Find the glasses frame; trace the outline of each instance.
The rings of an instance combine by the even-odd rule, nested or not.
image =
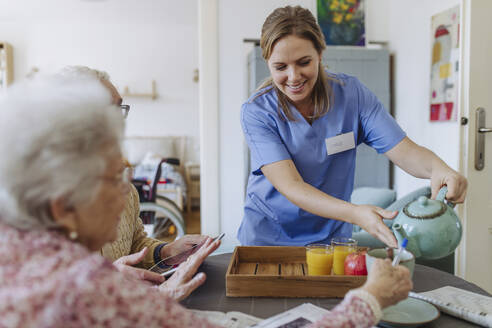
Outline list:
[[[122,112],[123,117],[126,119],[130,110],[130,105],[124,104],[120,104],[122,105],[119,105]]]
[[[125,167],[124,170],[115,177],[111,177],[103,176],[99,177],[103,180],[113,183],[117,188],[124,189],[130,184],[131,184],[133,176],[133,168],[131,167]]]

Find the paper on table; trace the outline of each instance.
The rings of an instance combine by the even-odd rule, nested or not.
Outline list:
[[[301,305],[286,311],[264,320],[256,317],[239,312],[232,311],[232,312],[225,313],[217,311],[205,311],[191,310],[194,314],[200,317],[205,318],[212,323],[229,328],[244,328],[248,327],[257,328],[268,328],[291,327],[301,327],[319,320],[330,311],[314,305],[310,303],[305,303]]]
[[[463,319],[486,327],[492,327],[492,297],[485,296],[450,286],[446,286],[441,288],[421,293],[415,293],[411,292],[409,296],[415,298],[422,299],[435,305],[442,311],[446,313]]]
[[[264,319],[259,318],[239,312],[233,311],[225,313],[218,311],[210,311],[190,310],[198,317],[207,319],[210,322],[219,326],[230,328],[244,328],[252,326],[262,321]]]
[[[323,308],[314,305],[310,303],[305,303],[301,305],[267,319],[261,322],[254,326],[254,328],[266,328],[289,327],[300,327],[319,320],[326,314],[330,312]]]

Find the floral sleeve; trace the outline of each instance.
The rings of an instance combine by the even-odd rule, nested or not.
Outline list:
[[[167,297],[156,287],[142,281],[127,277],[115,270],[110,262],[97,255],[92,255],[81,260],[73,262],[64,274],[70,279],[61,279],[53,280],[57,285],[49,295],[45,295],[44,299],[45,313],[56,312],[62,316],[52,316],[50,323],[54,326],[79,327],[184,327],[191,328],[198,327],[205,328],[218,327],[202,319],[195,316],[188,310],[172,299]],[[319,321],[310,326],[310,328],[321,328],[370,327],[378,322],[381,316],[381,310],[378,303],[372,295],[359,289],[348,293],[342,303],[337,306]]]
[[[370,294],[360,289],[349,292],[341,303],[335,307],[332,311],[317,322],[309,326],[309,328],[340,328],[371,327],[379,322],[382,315],[379,304],[375,298]]]
[[[69,318],[76,321],[75,326],[108,327],[185,327],[189,328],[198,327],[205,328],[217,326],[195,316],[188,310],[173,300],[167,297],[155,287],[148,285],[143,282],[126,277],[115,271],[109,261],[99,265],[88,265],[97,269],[85,270],[85,274],[77,278],[72,290],[77,290],[77,296],[71,299],[67,297],[62,299],[71,300],[73,304],[67,304],[68,311],[74,314]],[[374,297],[368,293],[359,289],[349,292],[341,303],[319,321],[313,324],[310,328],[339,328],[370,327],[376,324],[381,317],[381,309]],[[69,290],[72,288],[63,288],[62,290]],[[100,261],[97,257],[94,261]]]
[[[75,276],[77,271],[83,273],[74,280],[70,280],[73,286],[66,286],[58,290],[72,291],[64,297],[56,298],[62,302],[70,314],[64,320],[62,326],[93,327],[144,327],[148,328],[157,327],[217,327],[201,319],[198,319],[189,311],[173,300],[167,297],[155,287],[151,286],[146,283],[126,277],[114,270],[109,262],[89,264],[84,260],[85,270],[77,270],[77,266],[70,268]],[[91,262],[97,262],[102,260],[94,257]],[[96,267],[88,271],[87,267]]]

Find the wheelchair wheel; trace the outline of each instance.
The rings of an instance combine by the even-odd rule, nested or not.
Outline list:
[[[157,203],[140,203],[140,211],[145,212],[147,216],[151,213],[153,220],[154,228],[152,237],[159,239],[163,238],[166,239],[177,239],[185,234],[185,229],[184,220],[180,211],[178,211],[170,205],[165,203],[155,204]]]
[[[158,195],[156,195],[156,198],[155,203],[168,209],[173,212],[176,216],[182,218],[183,223],[184,222],[183,215],[183,211],[178,207],[174,201],[164,196]]]

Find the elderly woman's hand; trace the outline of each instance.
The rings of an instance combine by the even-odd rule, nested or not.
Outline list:
[[[410,278],[410,271],[405,267],[400,265],[393,267],[389,259],[381,260],[382,259],[377,259],[372,266],[366,282],[362,287],[362,289],[372,294],[377,299],[382,309],[395,304],[408,297],[408,294],[413,287],[413,284]]]
[[[211,238],[207,238],[203,245],[193,255],[189,256],[186,262],[181,263],[176,271],[170,278],[158,288],[172,298],[178,301],[182,300],[192,293],[191,292],[201,285],[206,280],[206,275],[202,272],[195,275],[198,268],[206,258],[210,254],[220,246],[220,240],[213,241]]]
[[[189,234],[191,235],[186,235],[174,241],[169,243],[162,247],[160,256],[163,259],[176,255],[190,249],[195,245],[199,245],[203,243],[208,237],[204,235],[193,234]],[[186,254],[187,257],[197,251],[199,247],[195,247],[189,254]],[[186,260],[185,256],[182,260]]]
[[[148,251],[148,247],[146,247],[140,251],[140,252],[125,256],[122,257],[113,262],[113,265],[121,272],[126,275],[142,280],[147,281],[153,284],[160,284],[164,282],[165,278],[159,274],[151,271],[140,268],[136,268],[132,266],[141,262],[145,256]]]

